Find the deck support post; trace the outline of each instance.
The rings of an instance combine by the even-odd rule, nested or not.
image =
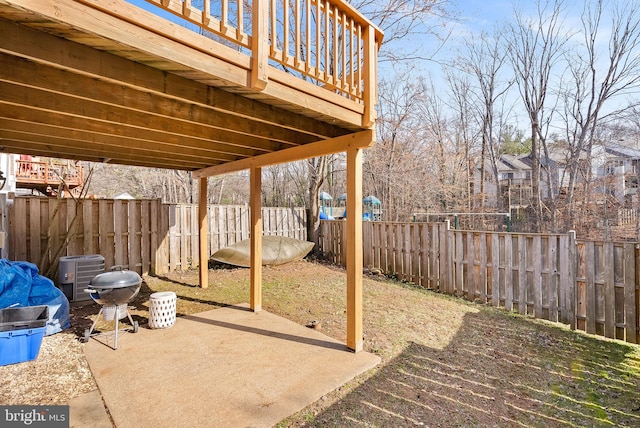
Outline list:
[[[363,261],[362,234],[362,148],[348,148],[347,153],[347,211],[346,224],[347,234],[346,238],[347,254],[346,266],[347,270],[347,347],[354,352],[360,352],[363,348],[362,290]]]
[[[202,177],[199,182],[199,195],[198,208],[199,230],[199,280],[201,288],[208,288],[208,263],[209,255],[207,241],[208,243],[208,224],[207,220],[208,216],[207,191],[207,177]]]
[[[251,219],[250,244],[251,248],[250,253],[250,307],[252,311],[257,312],[261,311],[262,307],[262,217],[261,194],[261,167],[250,167],[250,215]]]

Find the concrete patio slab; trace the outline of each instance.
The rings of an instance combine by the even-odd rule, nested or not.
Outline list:
[[[69,402],[70,414],[70,428],[83,428],[87,427],[98,428],[112,428],[113,426],[110,419],[105,410],[101,393],[97,389],[81,395],[73,399]]]
[[[345,345],[316,331],[264,311],[252,313],[245,305],[227,307],[189,316],[179,317],[172,328],[153,330],[141,327],[137,334],[128,333],[120,334],[118,350],[113,350],[100,342],[100,337],[91,340],[83,348],[111,417],[118,428],[137,427],[269,427],[312,403],[356,376],[376,366],[381,361],[378,356],[364,352],[355,354],[347,350]]]

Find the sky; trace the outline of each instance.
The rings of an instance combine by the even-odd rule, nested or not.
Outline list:
[[[425,36],[403,40],[404,48],[419,46],[425,56],[434,55],[430,60],[414,61],[393,67],[389,64],[380,63],[380,78],[385,79],[394,79],[398,73],[409,67],[413,76],[422,76],[434,83],[434,88],[446,88],[444,64],[459,56],[463,40],[476,37],[483,31],[493,33],[496,28],[504,28],[506,21],[514,22],[515,10],[523,17],[537,18],[536,0],[450,0],[448,8],[453,18],[446,21],[442,30],[447,36],[444,46],[440,46],[436,38]],[[578,34],[582,27],[581,18],[584,6],[595,4],[595,0],[572,1],[566,0],[561,15],[562,29],[573,34],[569,46],[576,46],[571,50],[574,54],[580,51],[574,43],[582,43],[582,36]],[[611,21],[610,16],[603,16],[598,37],[599,42],[597,47],[601,66],[596,68],[602,78],[609,66],[608,49]],[[611,111],[616,110],[629,102],[630,97],[637,98],[639,94],[631,94],[608,101],[606,110]],[[566,71],[566,64],[560,63],[551,81],[557,85],[561,79],[560,73]],[[520,97],[515,86],[508,97],[516,102]],[[526,118],[524,111],[516,111],[516,121]],[[605,15],[610,12],[612,3],[617,0],[610,0],[605,9]],[[628,5],[637,4],[640,8],[640,1],[632,0]],[[555,131],[560,131],[563,126],[555,123]],[[510,80],[509,75],[504,74],[504,79]],[[640,59],[640,49],[637,54]],[[619,1],[624,5],[624,0]]]
[[[454,18],[446,22],[445,29],[450,32],[449,43],[451,51],[458,41],[465,37],[483,32],[493,32],[496,26],[501,27],[506,21],[512,21],[516,10],[525,17],[527,14],[536,15],[535,0],[450,0],[449,10]],[[569,0],[565,6],[565,14],[568,22],[576,22],[581,13],[584,2],[589,0],[579,1]]]

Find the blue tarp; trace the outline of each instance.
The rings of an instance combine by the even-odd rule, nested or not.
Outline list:
[[[70,327],[69,304],[67,297],[53,283],[49,278],[39,275],[37,266],[28,262],[13,262],[6,259],[0,259],[0,309],[11,307],[45,305],[49,306],[49,319],[46,326],[46,335],[50,335]]]

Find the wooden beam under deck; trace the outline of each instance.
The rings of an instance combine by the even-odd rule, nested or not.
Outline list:
[[[208,142],[212,151],[249,156],[276,151],[284,147],[297,146],[292,142],[285,144],[279,141],[232,132],[218,127],[210,127],[205,124],[194,121],[179,120],[174,118],[169,111],[162,115],[121,107],[115,104],[106,104],[99,101],[52,92],[0,80],[0,91],[3,103],[19,106],[26,106],[31,109],[82,118],[103,123],[110,128],[119,127],[129,127],[141,129],[145,132],[152,132],[176,135],[181,138],[202,139]]]
[[[204,167],[213,163],[221,163],[237,159],[237,155],[210,151],[201,141],[199,146],[192,147],[180,146],[180,153],[172,153],[171,157],[166,157],[167,152],[172,151],[172,144],[152,140],[153,135],[137,136],[124,136],[106,132],[101,132],[75,128],[64,122],[65,117],[63,116],[54,124],[35,123],[28,121],[4,117],[1,121],[0,132],[5,139],[16,139],[31,142],[34,147],[52,152],[51,157],[55,157],[55,150],[60,150],[81,160],[84,155],[91,154],[101,158],[105,157],[112,158],[119,156],[123,158],[132,158],[139,157],[150,161],[154,159],[161,160],[164,156],[169,161],[173,161],[187,169],[196,167],[200,164]],[[40,115],[47,120],[51,120],[51,115],[44,114]],[[4,105],[0,103],[0,112]]]
[[[193,175],[197,178],[223,174],[248,169],[254,167],[261,167],[294,161],[341,152],[347,151],[354,148],[366,148],[371,146],[375,143],[374,130],[368,130],[342,136],[280,151],[210,167],[195,171]]]
[[[25,59],[0,53],[0,84],[20,86],[16,90],[22,93],[28,90],[41,90],[41,94],[56,95],[63,95],[78,105],[83,102],[92,101],[111,114],[115,111],[122,110],[128,115],[149,115],[151,119],[173,119],[176,123],[195,124],[213,130],[220,130],[237,134],[236,142],[240,147],[259,148],[263,147],[266,152],[280,148],[277,143],[281,143],[285,147],[317,141],[317,136],[295,130],[257,121],[248,121],[243,117],[195,104],[185,105],[184,101],[180,101],[171,97],[108,81],[52,67],[48,67]],[[260,143],[253,138],[263,138],[266,142]]]

